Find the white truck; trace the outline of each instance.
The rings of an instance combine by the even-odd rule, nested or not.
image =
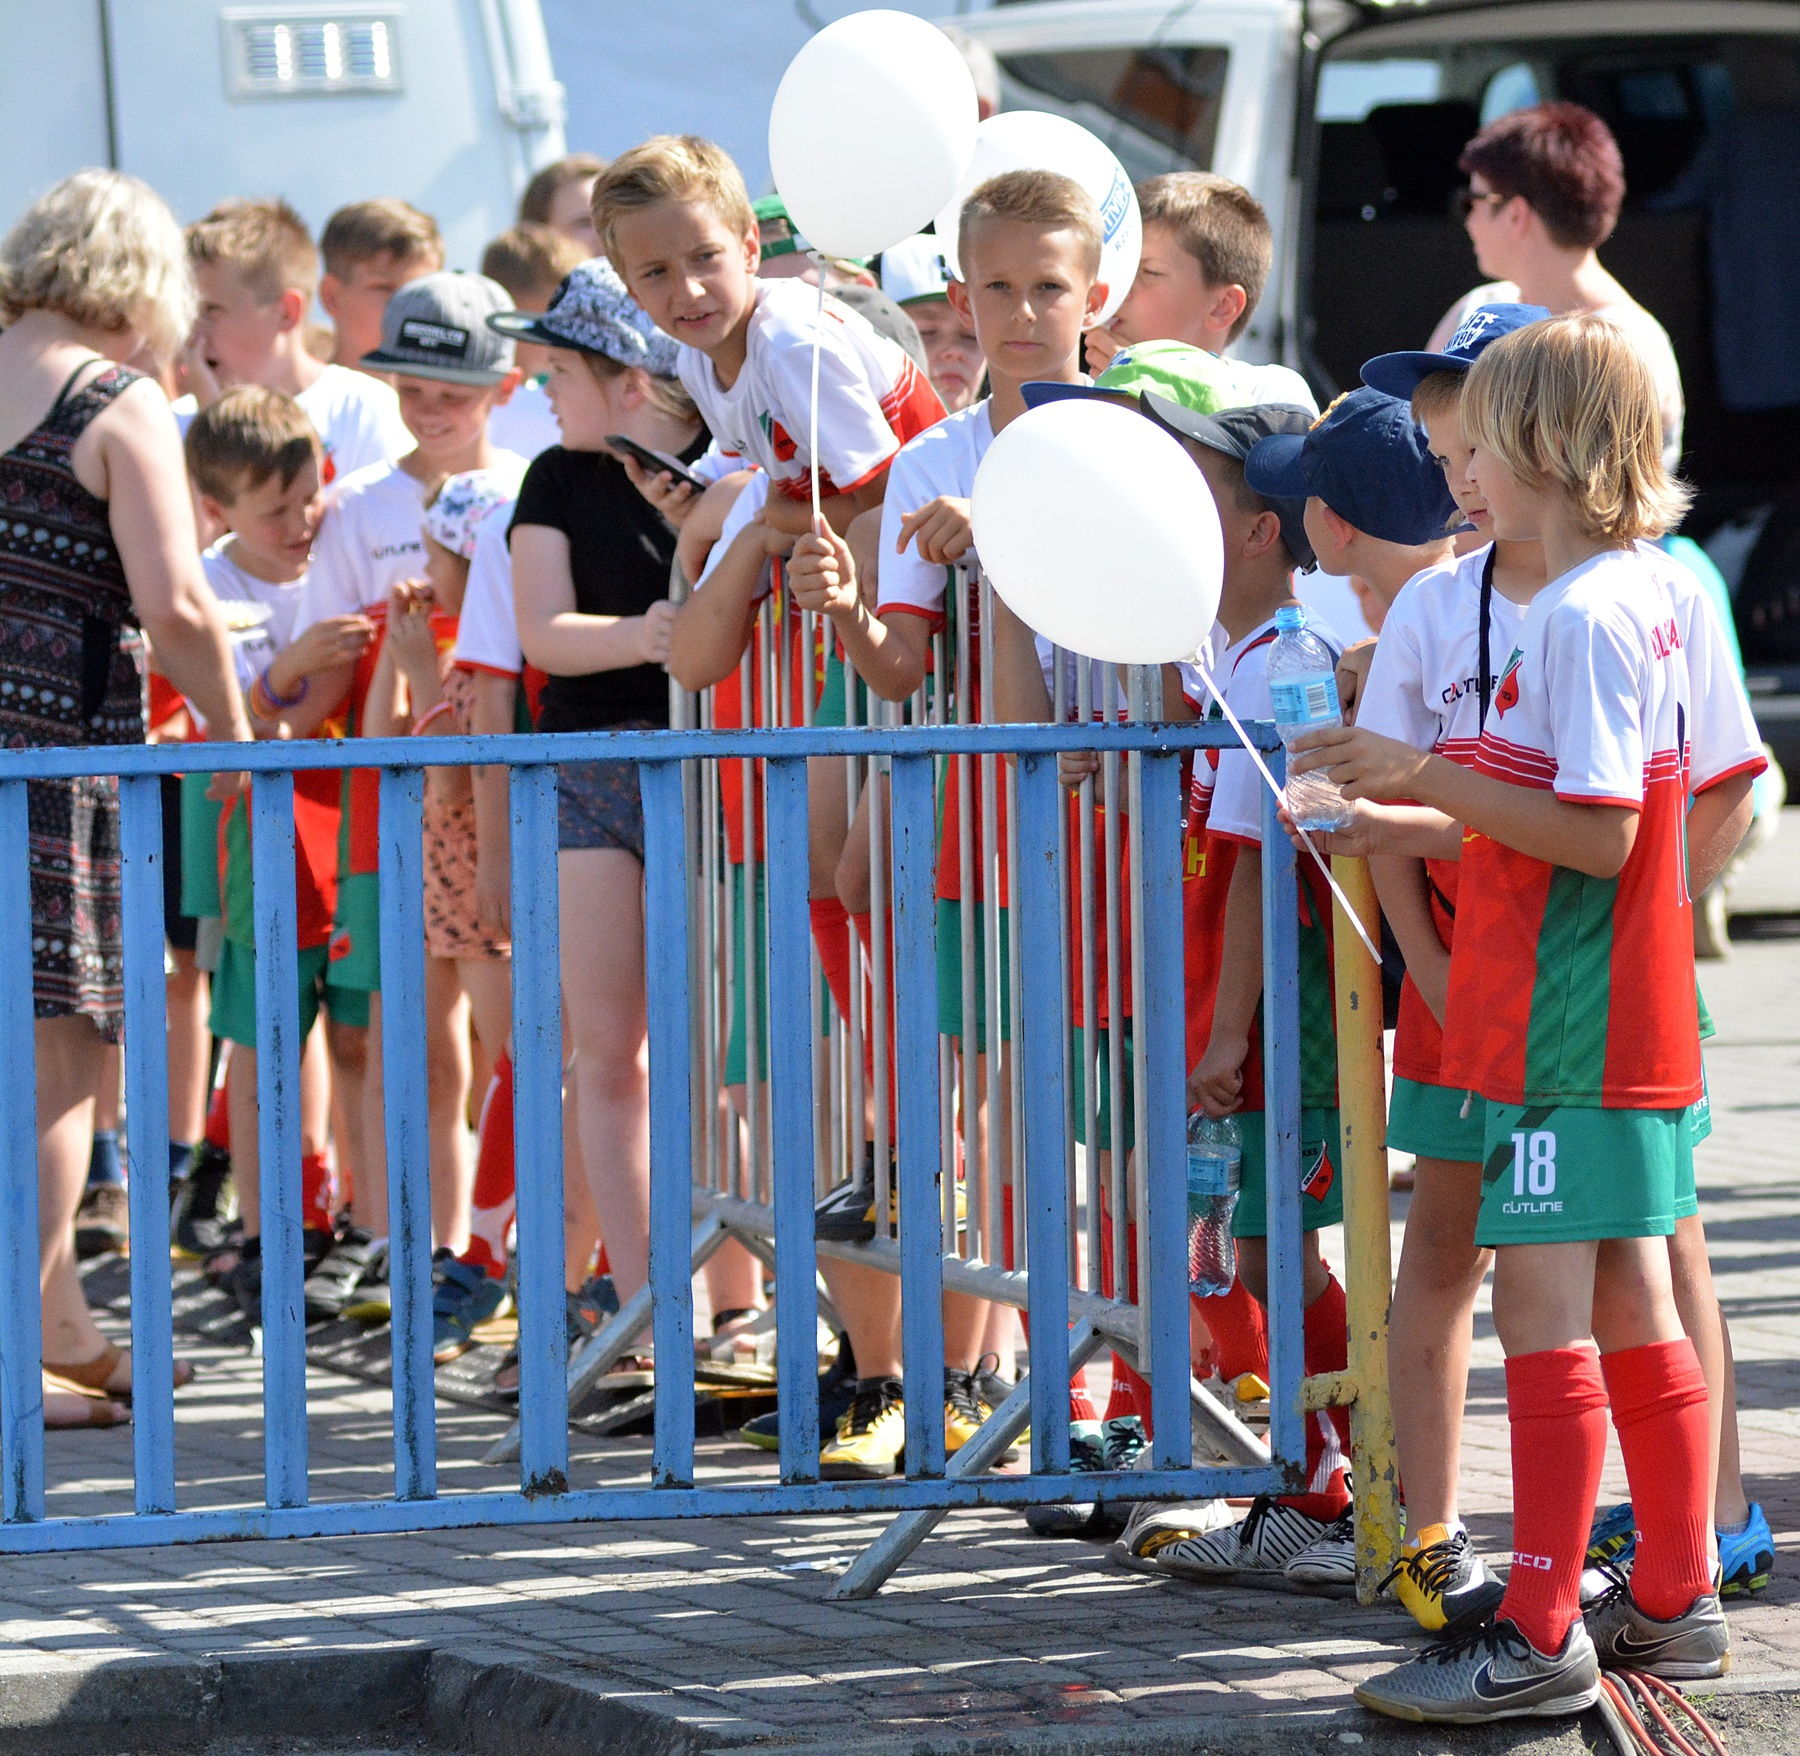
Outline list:
[[[1800,758],[1800,249],[1791,244],[1800,207],[1800,0],[1027,0],[956,20],[995,51],[1006,106],[1058,110],[1100,133],[1137,177],[1175,168],[1210,168],[1248,185],[1267,207],[1277,238],[1277,274],[1245,342],[1249,352],[1303,369],[1322,396],[1356,384],[1359,362],[1384,350],[1422,346],[1449,304],[1483,278],[1452,208],[1461,146],[1488,120],[1541,99],[1571,98],[1602,114],[1620,141],[1629,187],[1626,209],[1602,259],[1671,332],[1688,398],[1684,471],[1700,493],[1685,530],[1709,544],[1732,585],[1760,720],[1792,772]],[[1702,200],[1692,199],[1693,169],[1704,152],[1725,167]],[[1755,155],[1720,149],[1755,139]]]
[[[0,105],[7,145],[0,157],[0,228],[59,178],[85,165],[112,165],[139,175],[159,190],[184,223],[230,195],[283,195],[316,230],[337,206],[374,195],[400,195],[440,218],[451,264],[473,265],[487,239],[510,223],[524,182],[535,167],[563,153],[564,92],[554,77],[538,0],[359,0],[232,4],[195,0],[0,0]]]

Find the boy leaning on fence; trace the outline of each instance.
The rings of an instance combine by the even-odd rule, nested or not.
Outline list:
[[[1684,847],[1693,700],[1673,597],[1638,544],[1678,519],[1687,496],[1664,469],[1654,381],[1621,332],[1602,318],[1570,317],[1532,325],[1493,344],[1470,369],[1460,409],[1473,452],[1467,473],[1489,507],[1496,537],[1543,543],[1548,584],[1534,596],[1506,659],[1472,767],[1354,727],[1308,734],[1295,767],[1324,769],[1357,803],[1356,849],[1462,858],[1447,1002],[1443,1071],[1485,1105],[1483,1191],[1475,1241],[1496,1247],[1495,1320],[1506,1353],[1514,1496],[1514,1562],[1495,1618],[1430,1647],[1416,1660],[1356,1690],[1364,1704],[1402,1718],[1463,1721],[1579,1712],[1599,1696],[1599,1667],[1624,1665],[1675,1680],[1717,1677],[1731,1662],[1712,1570],[1706,1383],[1672,1295],[1667,1246],[1692,1176],[1689,1108],[1703,1093]],[[1582,1612],[1579,1591],[1610,1406],[1632,1491],[1638,1541],[1632,1573]],[[1367,805],[1369,800],[1416,800],[1423,808]]]

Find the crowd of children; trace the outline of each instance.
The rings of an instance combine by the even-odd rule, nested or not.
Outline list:
[[[264,738],[667,727],[674,684],[709,691],[712,725],[846,724],[858,694],[904,704],[928,687],[963,720],[1039,720],[1121,707],[985,588],[969,501],[994,436],[1048,399],[1096,395],[1133,407],[1185,448],[1216,502],[1225,556],[1218,625],[1204,654],[1160,679],[1165,717],[1271,716],[1270,648],[1303,619],[1336,655],[1342,641],[1295,592],[1310,568],[1352,579],[1380,638],[1343,656],[1353,724],[1315,735],[1294,766],[1326,772],[1355,807],[1327,847],[1368,857],[1404,965],[1390,1136],[1418,1162],[1392,1313],[1392,1382],[1409,1533],[1391,1587],[1437,1643],[1358,1695],[1384,1713],[1463,1721],[1579,1710],[1607,1663],[1701,1679],[1729,1663],[1719,1592],[1759,1588],[1773,1563],[1766,1525],[1738,1479],[1728,1350],[1694,1198],[1693,1147],[1706,1128],[1690,905],[1738,845],[1762,751],[1716,615],[1693,575],[1659,546],[1686,506],[1669,468],[1666,363],[1617,312],[1486,298],[1431,353],[1385,356],[1321,416],[1296,373],[1232,359],[1271,270],[1270,229],[1249,192],[1204,172],[1148,180],[1139,276],[1104,330],[1100,215],[1080,185],[1048,171],[1011,171],[976,189],[961,212],[956,281],[928,235],[867,264],[820,263],[716,147],[685,135],[550,168],[474,272],[446,270],[436,225],[401,200],[368,200],[333,215],[318,241],[280,200],[226,202],[186,230],[200,313],[179,369],[187,469],[251,727]],[[255,944],[247,807],[179,789],[180,894],[170,896],[172,1131],[198,1133],[210,1035],[224,1060],[202,1140],[172,1143],[179,1243],[261,1320],[255,959],[298,954],[308,1319],[381,1318],[387,1306],[377,795],[373,770],[296,777],[297,946]],[[455,1357],[506,1303],[513,1146],[505,771],[434,768],[425,806],[425,999],[436,1358]],[[649,1146],[642,803],[629,763],[562,763],[557,818],[568,1148],[566,1277],[571,1341],[648,1279]],[[1260,776],[1230,748],[1194,762],[1185,820],[1183,979],[1190,1106],[1240,1120],[1237,1281],[1195,1302],[1196,1364],[1229,1380],[1267,1375]],[[1011,1265],[1010,1010],[954,950],[1005,931],[1009,876],[968,809],[995,770],[947,762],[938,847],[938,1016],[971,1145],[957,1210],[996,1213]],[[1303,1490],[1254,1503],[1042,1508],[1041,1531],[1119,1534],[1134,1560],[1195,1579],[1257,1572],[1328,1585],[1355,1575],[1344,1415],[1309,1415]],[[1317,1241],[1342,1215],[1328,893],[1312,870],[1300,885],[1304,1356],[1309,1374],[1346,1365],[1345,1294]],[[909,1389],[901,1372],[898,1279],[830,1256],[820,1263],[847,1338],[821,1393],[823,1476],[882,1477],[901,1468]],[[869,1089],[883,1079],[861,968],[880,961],[868,817],[824,760],[812,770],[808,893],[815,958],[838,1016],[863,1022]],[[767,1075],[762,817],[747,763],[720,773],[733,994],[719,1091],[755,1160]],[[1502,1586],[1457,1518],[1459,1439],[1476,1293],[1491,1265],[1513,1435],[1515,1554]],[[988,1364],[1006,1330],[983,1300],[945,1295],[945,1448],[968,1442],[999,1395]],[[1100,1073],[1098,1157],[1130,1151],[1127,990],[1101,976],[1070,1060]],[[1104,1413],[1071,1385],[1075,1468],[1127,1468],[1148,1437],[1149,1387],[1121,1356]],[[1542,252],[1512,124],[1475,156],[1485,225],[1523,199],[1512,262]],[[818,1237],[854,1243],[882,1229],[875,1160],[888,1120],[865,1129],[864,1164],[819,1204]],[[757,1320],[762,1268],[736,1245],[706,1264],[706,1293],[722,1333]],[[1633,1500],[1593,1525],[1609,1406]],[[1134,1218],[1116,1199],[1096,1217],[1106,1263],[1136,1260]],[[206,738],[198,704],[161,692],[159,736]],[[1074,756],[1063,778],[1094,800],[1103,764]],[[657,1367],[643,1342],[615,1379],[644,1383]],[[1099,903],[1083,897],[1070,932],[1104,935]]]

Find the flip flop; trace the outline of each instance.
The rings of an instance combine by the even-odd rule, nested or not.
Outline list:
[[[120,1366],[128,1363],[128,1353],[109,1340],[104,1343],[101,1352],[88,1361],[68,1363],[43,1362],[43,1371],[77,1390],[104,1395],[126,1404],[132,1400],[132,1386],[128,1381],[123,1387],[112,1383],[113,1376]],[[194,1369],[190,1361],[178,1359],[174,1361],[173,1383],[177,1390],[193,1381]]]
[[[46,1379],[43,1404],[45,1429],[54,1431],[109,1428],[131,1423],[131,1412],[127,1405],[104,1396],[95,1396],[77,1389],[66,1388]]]

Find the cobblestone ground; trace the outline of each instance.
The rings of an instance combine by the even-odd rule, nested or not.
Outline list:
[[[1215,1589],[1116,1571],[1094,1546],[1033,1540],[1015,1514],[954,1513],[878,1599],[840,1606],[824,1599],[834,1570],[880,1529],[879,1519],[854,1516],[434,1532],[393,1538],[253,1543],[0,1560],[0,1674],[156,1653],[206,1655],[419,1641],[552,1667],[618,1699],[689,1719],[722,1743],[814,1733],[821,1748],[844,1749],[866,1737],[1138,1726],[1145,1736],[1198,1713],[1290,1717],[1296,1734],[1415,1643],[1400,1612],[1235,1585]],[[1736,1344],[1745,1474],[1775,1528],[1782,1557],[1772,1586],[1731,1612],[1738,1679],[1773,1688],[1800,1686],[1800,1142],[1800,918],[1762,920],[1729,964],[1708,967],[1704,982],[1720,1031],[1708,1050],[1717,1130],[1700,1163],[1703,1211]],[[200,1348],[201,1379],[178,1400],[184,1505],[258,1498],[259,1371],[242,1352]],[[310,1383],[314,1497],[361,1497],[389,1491],[387,1392],[318,1370]],[[1471,1526],[1488,1554],[1505,1554],[1507,1485],[1501,1358],[1484,1305],[1470,1399],[1464,1475]],[[128,1504],[129,1432],[51,1435],[48,1466],[56,1511],[123,1510]],[[448,1403],[439,1410],[446,1490],[500,1484],[478,1458],[502,1425],[494,1414]],[[575,1436],[577,1481],[643,1471],[645,1445]],[[767,1457],[718,1439],[701,1446],[713,1479],[768,1472]],[[1605,1493],[1625,1492],[1614,1455]]]

